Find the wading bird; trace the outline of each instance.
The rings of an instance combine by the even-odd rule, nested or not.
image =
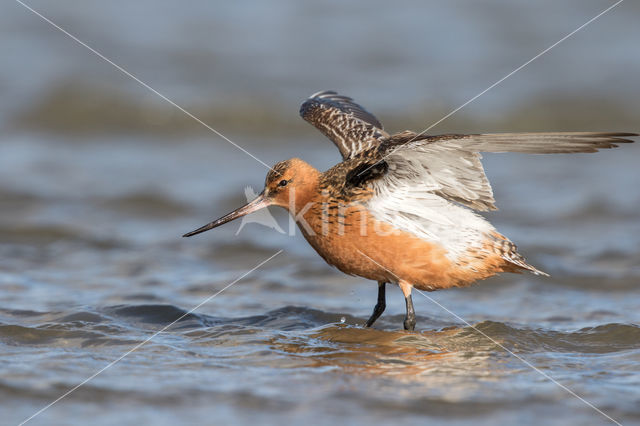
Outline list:
[[[482,167],[480,152],[513,152],[538,154],[595,152],[600,149],[617,147],[617,143],[629,143],[634,133],[603,133],[581,132],[559,133],[449,134],[431,136],[408,131],[392,134],[386,132],[378,119],[350,98],[329,90],[314,94],[301,105],[301,117],[316,127],[338,147],[344,161],[322,173],[302,160],[295,158],[277,163],[267,174],[264,191],[248,204],[184,236],[188,237],[206,231],[270,205],[281,206],[290,212],[308,242],[327,263],[345,273],[378,281],[378,300],[366,326],[370,327],[384,311],[386,304],[385,287],[388,282],[398,284],[404,294],[406,305],[405,330],[413,330],[416,322],[411,293],[413,287],[428,291],[465,286],[499,273],[528,271],[538,275],[547,275],[526,262],[512,242],[475,211],[496,210],[493,192]]]

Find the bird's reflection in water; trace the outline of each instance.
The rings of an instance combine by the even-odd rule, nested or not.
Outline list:
[[[486,363],[495,346],[489,345],[471,346],[478,343],[475,336],[470,335],[468,328],[451,327],[436,331],[425,331],[418,333],[410,333],[403,331],[387,331],[350,326],[342,324],[334,324],[317,329],[305,336],[281,336],[272,340],[271,344],[273,349],[306,361],[302,364],[308,368],[337,368],[348,373],[391,377],[408,381],[415,380],[422,380],[425,374],[434,371],[441,372],[450,368],[458,372],[473,370],[475,375]]]

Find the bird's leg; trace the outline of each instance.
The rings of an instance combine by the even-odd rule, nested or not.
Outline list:
[[[399,285],[405,297],[406,307],[406,315],[404,321],[404,329],[409,331],[413,331],[416,325],[416,321],[414,309],[411,294],[412,286],[408,283],[400,280]]]
[[[378,295],[377,302],[375,306],[372,314],[366,323],[365,327],[371,327],[374,323],[384,311],[386,307],[386,292],[385,294],[386,283],[382,281],[378,281]]]

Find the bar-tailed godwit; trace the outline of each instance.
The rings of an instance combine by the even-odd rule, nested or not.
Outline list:
[[[396,282],[402,290],[406,303],[405,330],[413,330],[416,322],[411,295],[412,288],[429,291],[468,285],[502,272],[531,272],[538,275],[547,275],[526,262],[512,242],[475,211],[496,210],[494,197],[481,163],[481,152],[513,152],[539,154],[592,152],[630,142],[635,133],[598,133],[586,132],[552,133],[452,134],[430,136],[408,131],[392,134],[386,132],[378,119],[350,98],[329,90],[314,94],[302,104],[299,114],[337,145],[344,161],[322,173],[301,159],[294,158],[277,163],[267,174],[263,192],[248,204],[184,236],[188,237],[206,231],[269,205],[285,207],[292,215],[305,238],[325,261],[345,273],[378,281],[378,301],[365,326],[370,327],[385,310],[385,285]]]

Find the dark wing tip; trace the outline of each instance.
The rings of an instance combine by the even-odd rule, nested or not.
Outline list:
[[[626,144],[636,142],[631,139],[640,135],[638,133],[624,132],[601,132],[597,133],[587,134],[584,136],[594,138],[591,142],[591,149],[586,149],[582,152],[596,152],[601,149],[609,149],[618,148],[620,144]]]
[[[640,136],[640,134],[636,133],[628,132],[599,132],[597,133],[585,133],[585,136],[589,137],[590,136],[596,138],[602,139],[602,143],[634,143],[634,140],[630,139]],[[617,147],[617,145],[613,145],[612,147]]]
[[[309,98],[320,98],[326,96],[335,95],[339,94],[334,90],[325,90],[323,91],[319,91],[309,96]]]
[[[346,114],[351,115],[356,118],[372,125],[382,130],[383,126],[377,118],[360,105],[354,102],[352,98],[340,94],[333,90],[325,90],[313,94],[306,100],[302,104],[300,108],[300,116],[307,121],[311,122],[314,118],[313,113],[317,108],[335,108]]]
[[[634,143],[635,141],[628,138],[635,138],[639,136],[640,136],[640,134],[636,133],[622,132],[618,132],[620,133],[614,133],[608,134],[612,141],[616,143]],[[613,147],[617,147],[617,145],[613,144]]]

